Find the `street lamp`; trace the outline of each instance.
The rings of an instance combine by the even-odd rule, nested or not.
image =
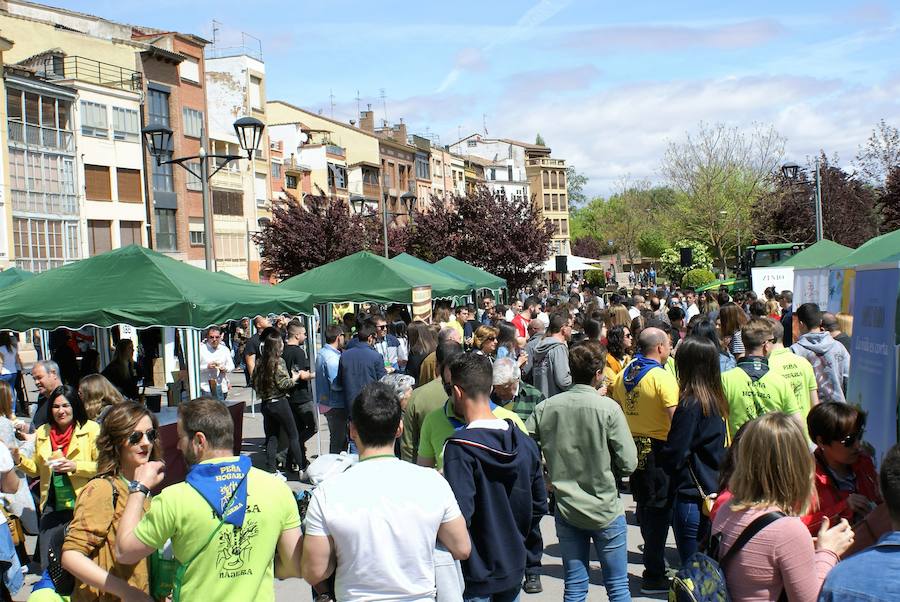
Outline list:
[[[244,155],[222,154],[210,154],[207,150],[209,142],[205,126],[201,124],[201,147],[198,155],[170,159],[166,159],[173,150],[173,133],[170,128],[160,125],[151,125],[142,129],[143,138],[149,152],[156,160],[157,165],[178,164],[201,181],[203,217],[205,234],[204,241],[206,267],[207,271],[215,271],[215,259],[212,241],[212,213],[210,205],[209,179],[232,161],[241,159]],[[259,146],[265,126],[260,120],[252,117],[244,117],[235,121],[233,125],[241,148],[246,153],[248,160],[252,161],[253,155]],[[209,172],[209,159],[218,159],[222,161],[211,174]],[[199,173],[190,167],[188,163],[197,160],[199,163]]]
[[[388,216],[411,216],[413,207],[417,197],[411,193],[407,192],[400,195],[399,199],[406,213],[399,213],[389,212],[387,208],[387,195],[382,195],[382,214],[384,245],[384,257],[389,259],[388,228]],[[363,217],[374,217],[376,214],[377,205],[361,195],[356,194],[352,194],[349,199],[349,203],[353,212]]]
[[[820,163],[817,155],[815,162],[815,217],[816,239],[818,241],[822,240],[823,236],[822,202],[821,187]],[[796,163],[791,162],[782,166],[782,173],[785,178],[793,183],[797,181],[800,168]]]

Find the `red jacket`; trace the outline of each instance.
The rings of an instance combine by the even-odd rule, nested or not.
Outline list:
[[[835,525],[842,518],[846,518],[852,526],[855,522],[853,510],[848,506],[847,499],[851,493],[857,493],[863,495],[875,504],[879,504],[883,501],[879,490],[878,479],[872,460],[869,456],[863,453],[852,467],[853,472],[856,476],[856,492],[840,491],[829,474],[825,467],[825,461],[818,449],[815,454],[815,473],[814,478],[817,500],[813,500],[810,510],[802,519],[813,535],[817,535],[824,517],[828,517],[831,525]]]
[[[518,336],[526,338],[528,337],[527,328],[530,320],[524,318],[521,314],[517,314],[513,319],[511,323],[516,327]]]

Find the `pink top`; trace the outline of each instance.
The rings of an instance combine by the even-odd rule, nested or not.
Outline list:
[[[745,545],[724,568],[729,591],[734,602],[768,602],[777,600],[784,589],[790,602],[815,602],[824,580],[831,568],[837,564],[838,558],[833,552],[825,550],[815,550],[811,534],[799,517],[785,517],[767,526]],[[718,512],[713,522],[712,533],[723,533],[720,554],[726,553],[742,531],[757,517],[776,508],[733,511],[730,505],[725,505]]]

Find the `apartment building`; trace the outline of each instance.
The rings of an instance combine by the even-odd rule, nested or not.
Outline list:
[[[453,153],[466,157],[474,156],[489,161],[485,166],[485,184],[492,192],[511,198],[529,198],[528,181],[526,173],[526,151],[530,148],[543,148],[514,140],[486,138],[476,133],[457,142],[449,147]]]
[[[374,128],[374,114],[369,106],[360,116],[360,127],[365,130],[375,132],[379,139],[380,169],[383,187],[381,193],[387,205],[387,211],[395,216],[391,219],[395,223],[407,223],[408,219],[405,215],[409,199],[417,196],[417,185],[415,170],[417,149],[409,143],[407,126],[402,120],[396,125],[383,124],[381,128]]]
[[[450,158],[449,167],[453,189],[449,190],[454,194],[462,196],[466,193],[466,181],[465,159],[457,155],[448,152]]]
[[[453,156],[446,148],[432,144],[430,156],[432,184],[431,182],[432,195],[443,200],[454,193],[453,161]],[[463,176],[462,163],[460,160],[459,167],[459,174]]]
[[[9,194],[10,187],[8,141],[8,127],[0,127],[0,269],[10,267],[13,256],[12,239],[10,235],[12,231],[12,217]],[[0,35],[0,75],[2,75],[5,59],[5,54],[13,47],[14,42]],[[7,101],[5,85],[0,85],[0,125],[7,124]]]
[[[431,206],[432,198],[431,148],[431,140],[417,135],[413,135],[411,140],[412,144],[416,149],[415,156],[416,202],[416,208],[420,211],[426,210]]]
[[[550,157],[550,149],[545,147],[532,149],[528,151],[526,162],[529,186],[533,196],[534,201],[541,210],[545,218],[550,220],[554,227],[554,232],[551,242],[551,253],[558,255],[567,255],[571,253],[570,239],[568,205],[565,161],[561,159],[554,159]]]
[[[281,163],[269,165],[268,145],[260,145],[251,162],[248,158],[230,162],[211,178],[210,185],[212,199],[215,236],[215,249],[218,269],[255,282],[260,281],[260,260],[257,247],[250,240],[251,234],[258,229],[260,219],[270,219],[269,201],[272,197],[272,171],[277,167],[280,177]],[[252,116],[266,123],[265,82],[265,65],[258,51],[241,46],[229,48],[208,47],[205,59],[210,150],[214,154],[243,154],[233,127],[234,120],[244,116]]]

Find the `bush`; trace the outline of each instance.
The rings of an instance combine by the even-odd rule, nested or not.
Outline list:
[[[710,283],[716,280],[715,274],[707,269],[692,269],[687,272],[682,279],[682,287],[687,288],[696,288]]]
[[[603,288],[607,285],[604,271],[601,269],[597,270],[588,270],[586,273],[586,280],[590,286],[595,287]]]
[[[665,251],[660,259],[661,266],[660,271],[673,282],[680,282],[686,273],[691,270],[699,269],[712,270],[712,257],[709,253],[705,244],[698,241],[686,239],[680,239],[673,246]],[[691,265],[683,268],[680,264],[680,247],[690,247],[693,252],[693,261]]]

